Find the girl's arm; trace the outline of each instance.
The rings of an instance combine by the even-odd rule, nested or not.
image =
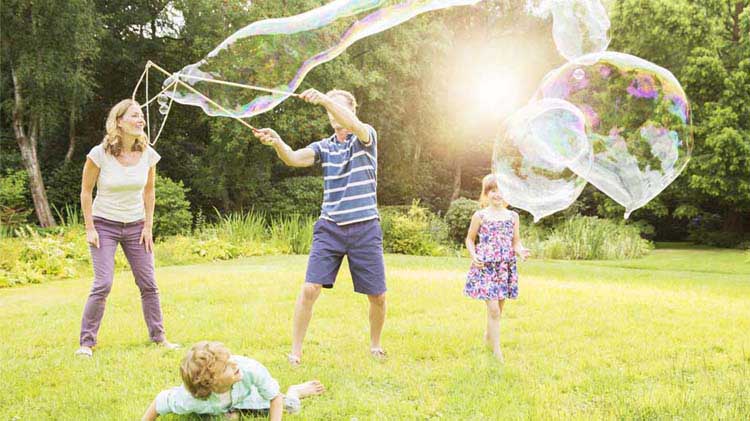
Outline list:
[[[140,239],[140,244],[144,244],[146,251],[150,253],[153,249],[153,241],[152,232],[155,203],[155,173],[156,171],[155,166],[150,167],[146,184],[143,195],[145,210],[145,220]]]
[[[469,229],[465,240],[465,244],[470,255],[472,259],[472,264],[476,266],[481,266],[482,264],[477,259],[475,249],[475,241],[479,228],[481,224],[481,219],[478,212],[475,212],[472,217]]]
[[[142,421],[153,421],[157,419],[158,415],[157,411],[156,410],[156,400],[154,400],[150,405],[146,411],[142,418]]]
[[[279,421],[282,419],[283,409],[283,395],[280,394],[271,400],[269,414],[269,419],[272,421]]]
[[[513,214],[514,226],[514,231],[512,243],[513,248],[516,254],[521,256],[522,261],[529,257],[530,251],[523,246],[520,239],[520,219],[518,214],[514,212]]]
[[[82,184],[80,197],[86,232],[87,242],[99,248],[99,241],[98,234],[94,226],[92,212],[93,194],[93,190],[98,178],[100,171],[99,167],[89,158],[87,158],[84,166],[82,178]]]

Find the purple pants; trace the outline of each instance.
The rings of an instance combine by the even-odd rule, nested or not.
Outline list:
[[[80,338],[80,345],[92,347],[96,344],[98,332],[104,312],[107,297],[111,290],[114,274],[115,253],[118,243],[122,246],[140,291],[143,315],[149,331],[150,339],[155,342],[165,341],[165,335],[160,304],[158,287],[155,282],[153,253],[146,252],[144,245],[139,243],[142,230],[144,225],[143,221],[128,223],[116,222],[94,216],[94,225],[99,237],[99,248],[90,245],[94,271],[94,282],[84,309],[82,320]]]

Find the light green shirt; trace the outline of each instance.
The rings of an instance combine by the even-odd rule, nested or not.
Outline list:
[[[156,411],[161,415],[170,413],[183,414],[195,413],[200,414],[220,414],[237,409],[269,409],[271,400],[280,394],[279,384],[261,363],[246,357],[233,355],[230,359],[238,364],[243,376],[239,382],[233,384],[230,390],[231,401],[229,406],[223,405],[220,396],[214,393],[205,399],[198,399],[194,397],[182,386],[176,387],[160,392],[156,398]]]

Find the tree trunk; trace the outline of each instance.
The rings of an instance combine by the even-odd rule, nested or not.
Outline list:
[[[76,118],[75,111],[71,110],[69,117],[69,143],[67,151],[65,157],[64,161],[67,165],[67,163],[71,162],[75,147],[76,143]]]
[[[451,202],[459,198],[461,189],[461,185],[462,171],[460,160],[456,159],[454,162],[455,164],[455,168],[453,184],[453,191],[451,195]]]
[[[741,213],[734,210],[729,210],[725,215],[722,228],[724,232],[735,234],[741,234],[745,233],[746,226],[745,225],[746,214]]]
[[[48,227],[57,226],[53,216],[48,202],[39,164],[37,157],[37,141],[39,130],[39,121],[38,117],[32,117],[30,120],[28,137],[24,126],[23,105],[19,83],[13,68],[12,70],[12,78],[14,86],[15,102],[12,116],[15,136],[21,152],[23,162],[29,177],[29,187],[31,191],[35,209],[39,222],[42,227]]]

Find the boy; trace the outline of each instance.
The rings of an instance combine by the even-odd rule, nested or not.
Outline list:
[[[183,360],[180,369],[183,385],[160,392],[144,414],[143,420],[155,420],[158,416],[169,413],[184,414],[225,414],[228,418],[238,419],[240,411],[257,412],[267,412],[271,420],[281,420],[283,412],[296,413],[301,409],[300,400],[309,396],[321,394],[325,389],[319,381],[311,381],[290,387],[285,395],[280,393],[279,384],[262,364],[249,358],[231,354],[227,348],[217,342],[202,341],[192,347]]]

